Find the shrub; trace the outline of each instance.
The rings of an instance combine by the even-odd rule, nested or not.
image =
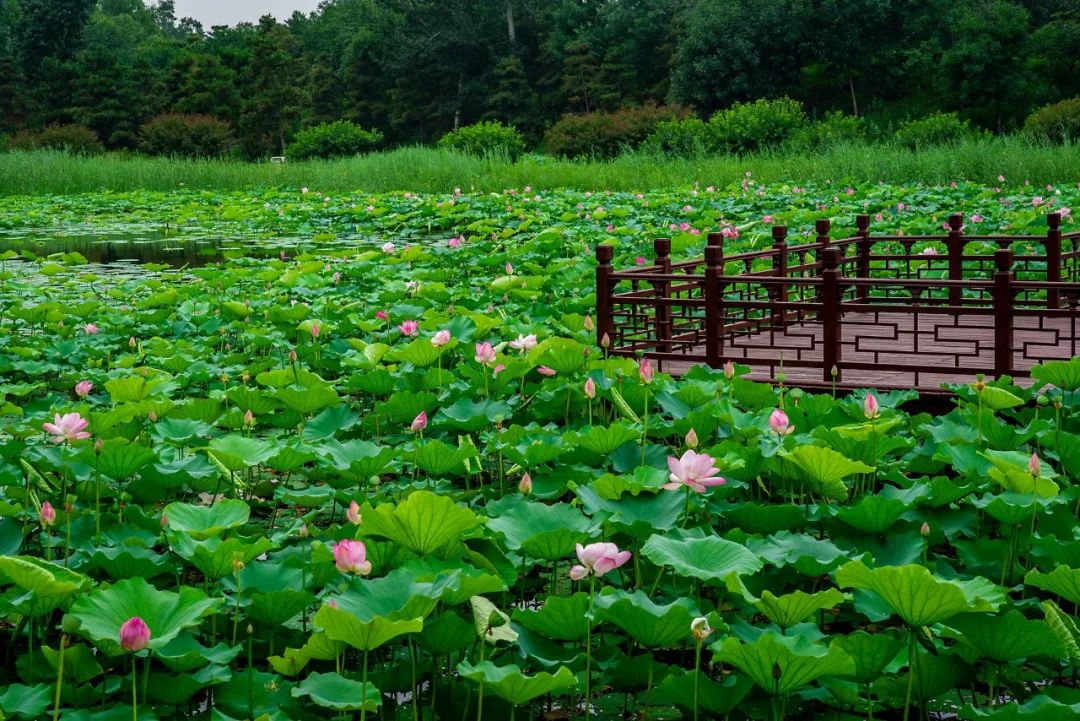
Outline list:
[[[556,156],[577,157],[581,156],[612,157],[627,148],[636,148],[654,131],[660,122],[679,119],[689,115],[689,110],[676,106],[643,105],[606,113],[573,114],[565,115],[545,133],[544,143],[548,152]]]
[[[222,155],[228,151],[232,141],[232,134],[229,124],[208,115],[190,114],[163,114],[154,118],[142,126],[139,142],[139,149],[143,152],[154,155],[194,157],[214,157]]]
[[[960,119],[956,113],[934,113],[924,118],[903,122],[896,132],[895,136],[898,143],[913,150],[923,147],[955,143],[980,136],[980,132],[971,126],[968,121]]]
[[[1080,140],[1080,98],[1072,98],[1041,107],[1028,117],[1024,125],[1024,132],[1034,137],[1057,143],[1061,143],[1072,140]]]
[[[806,124],[806,115],[800,103],[785,97],[777,99],[761,99],[746,103],[737,103],[713,115],[708,124],[711,131],[716,148],[724,152],[747,153],[779,145],[788,139],[795,130]]]
[[[25,150],[48,149],[65,151],[72,154],[83,155],[95,154],[103,151],[103,145],[92,130],[84,126],[72,124],[52,124],[38,130],[25,130],[17,133],[9,140],[11,149]]]
[[[523,136],[515,127],[506,125],[496,121],[487,121],[474,124],[460,128],[444,135],[438,142],[439,147],[452,148],[468,154],[481,156],[495,154],[515,159],[524,152],[525,144]]]
[[[699,118],[688,118],[680,120],[660,121],[642,145],[643,151],[683,158],[700,157],[714,149],[715,145],[709,126]]]
[[[376,130],[369,131],[349,121],[341,120],[335,122],[323,123],[305,129],[297,133],[292,143],[288,145],[287,154],[290,158],[299,160],[319,158],[328,158],[357,155],[375,149],[383,140],[383,134]]]
[[[829,112],[822,121],[808,124],[796,129],[792,134],[789,140],[790,145],[795,148],[811,150],[826,149],[847,142],[868,140],[870,133],[866,122],[863,118],[844,114],[840,112]]]

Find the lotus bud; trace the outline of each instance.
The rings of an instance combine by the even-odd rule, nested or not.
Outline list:
[[[519,483],[519,490],[523,495],[527,495],[531,494],[533,487],[531,476],[528,472],[525,472]]]
[[[505,266],[505,270],[507,275],[513,275],[514,270],[512,264],[508,261]]]
[[[352,500],[346,513],[347,518],[353,525],[358,525],[362,522],[359,505],[356,500]]]
[[[600,344],[604,349],[608,349],[611,345],[611,341],[610,336],[606,333],[604,333],[601,339]]]
[[[685,437],[685,442],[686,446],[690,449],[696,449],[699,444],[699,440],[697,435],[695,429],[691,428],[687,433]]]
[[[298,358],[297,354],[295,349],[290,349],[288,356],[289,361],[292,363],[296,363]]]
[[[723,370],[724,377],[730,380],[735,377],[735,369],[732,361],[729,360],[724,363]]]
[[[334,609],[338,609],[338,604],[336,600],[332,598],[326,601],[324,605],[330,608]]]
[[[428,426],[428,419],[426,411],[421,411],[413,420],[410,426],[411,431],[415,433],[420,433]]]
[[[875,396],[872,392],[868,392],[864,399],[863,408],[864,416],[868,419],[874,419],[878,417],[879,413],[879,405]]]
[[[835,364],[831,367],[830,372],[831,376],[835,379],[839,374],[839,370],[837,366]]]
[[[93,385],[91,382],[83,380],[76,384],[75,391],[76,395],[81,398],[85,398],[92,391]]]
[[[100,438],[95,440],[94,449],[97,454],[101,453],[103,449],[103,442]]]
[[[305,524],[298,529],[298,534],[301,539],[308,539],[310,532],[308,526]]]
[[[708,625],[708,620],[704,617],[694,618],[691,624],[691,633],[697,642],[703,642],[715,631]]]
[[[591,400],[596,397],[596,385],[592,377],[588,377],[584,384],[584,393],[587,398]]]
[[[136,348],[137,342],[134,336],[131,336],[128,343],[130,348],[133,350]]]
[[[336,567],[343,573],[351,573],[361,575],[369,575],[372,570],[372,564],[366,558],[366,548],[364,542],[345,539],[335,544],[332,549]]]
[[[41,505],[39,516],[42,527],[48,527],[54,524],[56,520],[56,511],[48,500]]]
[[[924,521],[920,528],[920,535],[924,538],[929,537],[931,530],[929,524]]]
[[[591,315],[586,315],[584,321],[583,326],[585,330],[591,332],[595,329],[595,325]]]
[[[254,628],[252,624],[248,623],[246,630],[248,634],[248,635],[252,635],[254,632]]]
[[[238,573],[244,569],[245,565],[241,557],[237,557],[233,559],[232,566],[234,573]]]
[[[245,427],[252,428],[255,424],[255,418],[251,410],[249,408],[245,413],[243,419],[243,423]]]
[[[1036,400],[1037,405],[1041,407],[1046,407],[1049,403],[1049,398],[1044,394],[1040,394]]]
[[[320,332],[320,328],[317,323],[313,323],[310,331],[313,339],[318,339]]]
[[[643,358],[640,363],[639,368],[639,375],[642,382],[647,385],[651,384],[654,380],[655,374],[650,358]]]
[[[148,411],[148,420],[152,423],[157,422],[158,418],[157,413],[153,410]]]
[[[1039,478],[1041,473],[1041,461],[1037,454],[1033,452],[1028,463],[1028,470],[1031,475],[1036,478]]]
[[[120,644],[123,649],[134,653],[142,650],[147,647],[151,637],[151,631],[145,622],[140,617],[136,616],[129,619],[120,627],[119,638]]]
[[[788,416],[783,409],[777,408],[771,414],[768,421],[771,432],[779,436],[790,434],[795,428],[790,424]]]

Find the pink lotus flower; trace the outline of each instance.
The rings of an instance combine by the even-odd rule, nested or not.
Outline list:
[[[793,432],[794,428],[790,423],[787,415],[783,409],[777,408],[772,413],[769,418],[769,427],[771,432],[779,436],[787,435]]]
[[[761,221],[765,224],[772,224],[774,221],[774,217],[771,215],[764,215]]]
[[[547,377],[551,377],[555,376],[557,372],[553,369],[549,367],[545,366],[540,366],[536,368],[540,374]]]
[[[425,411],[421,411],[413,420],[410,426],[410,430],[415,433],[420,433],[428,426],[428,417]]]
[[[386,322],[389,320],[388,315],[385,311],[380,310],[375,313],[376,319]]]
[[[431,342],[434,347],[442,347],[447,345],[450,341],[452,337],[449,330],[444,329],[439,331],[432,337]]]
[[[592,377],[588,377],[584,384],[584,393],[587,398],[591,400],[596,397],[596,385]]]
[[[715,475],[719,469],[715,467],[713,458],[705,454],[700,454],[692,450],[687,450],[681,458],[668,457],[668,464],[670,472],[669,481],[661,487],[667,490],[678,490],[685,487],[702,494],[708,486],[722,485],[726,482],[724,478]]]
[[[511,263],[507,262],[505,265],[505,271],[507,275],[513,275],[514,269]]]
[[[418,335],[418,321],[414,320],[404,320],[398,327],[398,329],[403,336],[410,337]]]
[[[55,443],[61,443],[90,438],[90,433],[85,431],[90,423],[78,413],[70,413],[65,415],[55,414],[53,423],[43,423],[43,429],[52,436],[50,440]]]
[[[1028,470],[1030,474],[1036,478],[1040,477],[1041,471],[1041,463],[1040,459],[1036,453],[1032,453],[1028,463]]]
[[[498,376],[501,372],[505,370],[506,366],[503,364],[499,364],[494,367],[492,375],[494,377]]]
[[[576,554],[580,564],[572,567],[569,573],[572,580],[580,580],[592,573],[597,577],[601,577],[607,573],[625,564],[631,557],[631,553],[627,551],[620,551],[615,543],[593,543],[583,547],[579,542],[576,546]]]
[[[740,234],[738,229],[732,226],[728,226],[721,229],[721,234],[724,238],[733,239],[738,238]]]
[[[646,263],[646,258],[643,256],[637,256],[635,259],[635,264],[638,266],[644,266]]]
[[[871,392],[869,392],[865,395],[863,406],[864,416],[868,419],[875,419],[880,415],[878,402],[875,395]]]
[[[684,440],[686,445],[689,449],[696,449],[699,444],[699,439],[694,428],[691,428],[687,433]]]
[[[457,237],[451,238],[448,242],[448,246],[452,249],[457,249],[461,247],[463,242],[463,237]]]
[[[496,353],[491,343],[489,342],[484,342],[475,344],[475,361],[484,365],[488,365],[494,362],[496,358]]]
[[[119,640],[122,648],[133,653],[143,650],[148,646],[151,636],[151,631],[145,622],[139,617],[135,615],[123,623],[119,631]]]
[[[356,500],[352,500],[346,512],[346,517],[353,525],[358,525],[362,522],[359,505]]]
[[[320,328],[318,323],[313,323],[310,330],[312,338],[317,339],[320,333]]]
[[[898,202],[897,207],[898,212],[903,212],[907,206],[903,203],[899,203]]]
[[[723,374],[729,381],[735,377],[735,369],[732,361],[729,360],[724,363],[723,369]]]
[[[639,375],[642,382],[647,385],[651,384],[653,381],[655,376],[655,372],[651,364],[651,360],[647,358],[643,358],[639,366]]]
[[[243,425],[249,428],[254,427],[255,423],[255,418],[253,412],[249,408],[245,413],[243,419]]]
[[[509,342],[510,347],[522,352],[528,352],[537,346],[538,342],[535,334],[526,335],[519,335],[516,339]]]
[[[971,222],[975,223],[979,223],[983,221],[984,220],[982,216],[976,213],[971,216]]]
[[[522,477],[519,483],[519,491],[524,495],[528,495],[532,493],[533,487],[532,480],[530,475],[527,471]]]
[[[56,520],[56,511],[49,501],[46,501],[42,503],[39,514],[39,518],[41,525],[47,527],[53,525]]]
[[[382,245],[381,249],[384,253],[389,254],[393,254],[396,250],[396,246],[391,242],[387,242]]]
[[[1038,207],[1044,203],[1044,198],[1041,196],[1034,196],[1032,199],[1032,204],[1034,207]]]
[[[86,397],[93,390],[93,383],[84,380],[77,383],[74,390],[75,390],[76,395],[82,398]]]
[[[366,558],[366,547],[363,542],[344,538],[332,547],[336,568],[343,573],[352,573],[360,575],[369,575],[372,570],[372,565]]]
[[[679,229],[684,232],[689,230],[691,227],[689,223],[687,222],[683,222],[679,224]]]
[[[85,325],[84,324],[83,329],[84,333],[88,335],[94,335],[98,333],[99,329],[97,325],[93,323],[89,323]]]

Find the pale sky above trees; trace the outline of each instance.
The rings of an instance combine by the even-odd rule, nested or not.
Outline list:
[[[239,22],[257,22],[262,15],[269,14],[284,22],[295,10],[306,12],[314,11],[320,0],[175,0],[176,12],[177,17],[192,17],[200,21],[206,29],[216,25],[234,25]]]

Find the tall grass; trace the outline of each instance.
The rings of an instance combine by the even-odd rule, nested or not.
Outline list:
[[[1080,181],[1080,145],[1045,146],[1015,135],[911,151],[893,146],[852,143],[817,152],[779,150],[746,157],[726,156],[686,159],[669,158],[630,153],[609,161],[572,161],[530,155],[514,163],[499,157],[477,158],[440,148],[414,147],[332,161],[293,162],[281,165],[224,160],[186,160],[117,155],[75,157],[56,152],[13,152],[0,155],[0,195],[173,189],[236,190],[266,187],[309,187],[323,191],[390,191],[447,192],[458,186],[465,190],[493,191],[529,185],[537,189],[565,188],[635,191],[695,184],[725,185],[751,172],[757,181],[799,183],[828,180],[855,182],[875,181],[938,184],[961,179],[996,185],[998,175],[1005,175],[1009,182],[1056,183]]]

